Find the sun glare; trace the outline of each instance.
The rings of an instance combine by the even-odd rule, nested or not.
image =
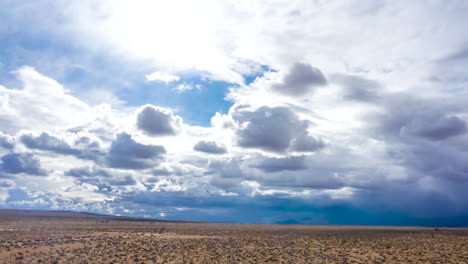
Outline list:
[[[139,5],[124,1],[119,1],[112,5],[112,10],[108,11],[109,15],[105,19],[103,32],[109,34],[110,44],[120,47],[121,51],[143,59],[153,58],[154,62],[165,66],[169,65],[177,70],[188,69],[207,70],[216,69],[226,63],[224,53],[224,43],[220,43],[219,33],[216,29],[218,23],[216,5],[203,5],[196,1],[140,1]]]

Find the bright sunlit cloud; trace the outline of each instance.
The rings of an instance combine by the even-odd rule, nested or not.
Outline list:
[[[166,72],[154,72],[146,76],[146,80],[149,81],[161,81],[166,83],[167,84],[170,82],[179,81],[180,77],[175,75],[170,74]]]

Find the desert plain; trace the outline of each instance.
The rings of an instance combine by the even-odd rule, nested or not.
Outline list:
[[[234,224],[159,220],[153,219],[116,217],[77,213],[0,210],[0,263],[292,263],[464,263],[468,263],[468,228],[389,227],[375,226],[292,225]]]

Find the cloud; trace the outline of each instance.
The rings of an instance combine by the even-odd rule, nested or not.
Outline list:
[[[226,160],[212,160],[208,166],[209,170],[209,174],[212,174],[210,180],[210,185],[226,190],[229,190],[235,188],[239,188],[242,180],[246,177],[245,173],[245,169],[240,166],[243,166],[242,162],[235,158],[233,158]]]
[[[87,103],[91,105],[96,106],[103,105],[103,103],[107,104],[113,107],[117,107],[118,108],[123,106],[126,102],[114,94],[113,91],[102,89],[91,89],[90,91],[86,91],[85,94],[81,95],[80,99],[81,98]]]
[[[122,170],[122,168],[113,169],[105,168],[95,165],[92,166],[86,166],[73,168],[65,172],[64,171],[64,175],[73,177],[74,182],[80,185],[84,185],[88,187],[94,192],[107,195],[107,194],[121,192],[130,190],[126,188],[137,185],[138,182],[133,174],[127,170]]]
[[[314,152],[319,150],[324,147],[325,147],[325,143],[321,139],[317,138],[314,137],[305,133],[302,133],[294,138],[291,142],[291,144],[290,148],[292,151],[303,152]]]
[[[466,131],[466,122],[456,115],[462,111],[462,106],[452,99],[452,104],[439,100],[419,98],[405,93],[388,95],[384,102],[384,112],[376,117],[382,133],[395,136],[405,136],[409,135],[424,138],[430,140],[443,140],[452,137],[464,134]]]
[[[160,136],[175,135],[179,133],[181,129],[182,123],[182,119],[178,116],[174,115],[171,110],[151,105],[144,105],[138,110],[137,117],[137,127],[149,135],[154,136]]]
[[[87,166],[85,167],[73,168],[65,172],[64,174],[70,176],[77,178],[90,177],[92,178],[97,177],[103,177],[108,178],[112,177],[112,174],[108,171],[104,169],[100,168],[96,166]]]
[[[168,176],[172,174],[172,173],[169,169],[165,167],[160,167],[162,168],[155,168],[151,170],[151,174],[155,176]]]
[[[303,170],[307,169],[306,160],[306,156],[289,156],[281,158],[273,158],[267,157],[260,160],[254,167],[262,170],[266,172],[273,172],[284,171],[284,170],[288,171],[292,171]]]
[[[75,138],[74,145],[73,147],[64,140],[54,136],[52,136],[45,132],[42,132],[39,136],[35,136],[31,134],[24,134],[20,136],[20,141],[27,147],[31,149],[36,149],[48,151],[60,154],[71,155],[84,159],[96,159],[100,157],[104,154],[103,150],[101,149],[100,142],[85,135],[73,135]]]
[[[417,176],[429,176],[434,179],[442,180],[440,184],[439,188],[443,188],[442,185],[450,186],[452,184],[468,183],[468,167],[465,162],[468,156],[465,150],[458,148],[457,143],[445,143],[438,141],[427,141],[423,143],[419,142],[410,142],[403,146],[393,148],[392,152],[395,157],[408,168],[411,169],[413,174]]]
[[[194,89],[201,90],[202,86],[199,84],[191,84],[183,83],[176,86],[175,89],[177,92],[178,93],[182,93],[186,91],[192,90]]]
[[[146,80],[149,81],[159,81],[164,82],[167,84],[171,82],[178,81],[180,80],[180,77],[175,75],[170,74],[166,72],[154,72],[146,76]]]
[[[422,95],[418,96],[409,92],[400,92],[398,93],[388,94],[380,100],[381,108],[378,114],[371,120],[376,129],[374,137],[379,139],[385,146],[386,155],[379,159],[388,163],[386,170],[398,164],[400,168],[393,172],[376,177],[377,181],[372,184],[360,185],[362,193],[353,199],[361,203],[367,199],[359,196],[369,197],[378,193],[380,198],[375,204],[381,204],[412,215],[423,214],[427,217],[429,215],[437,215],[426,205],[425,199],[432,199],[438,203],[445,203],[455,207],[446,211],[455,212],[455,208],[467,208],[467,204],[463,200],[465,195],[460,186],[465,186],[468,181],[468,169],[466,165],[468,144],[464,143],[467,139],[466,122],[462,117],[467,116],[463,100],[454,95],[441,94],[437,97]],[[380,186],[393,186],[391,193]],[[438,212],[443,215],[448,212]],[[398,189],[398,194],[393,192]]]
[[[463,47],[463,48],[444,57],[438,60],[440,62],[447,62],[451,61],[464,60],[468,59],[468,47]]]
[[[12,149],[15,147],[15,143],[14,138],[8,135],[9,134],[4,134],[4,133],[0,131],[0,147],[11,150]]]
[[[203,140],[196,143],[193,148],[196,151],[208,153],[213,154],[223,154],[227,153],[227,149],[223,146],[213,141],[203,141]]]
[[[357,75],[336,74],[331,76],[331,82],[337,83],[345,88],[344,93],[344,98],[346,99],[366,102],[367,101],[372,101],[372,102],[377,100],[382,89],[381,84],[376,81],[367,79]]]
[[[285,95],[292,96],[302,96],[312,91],[313,88],[319,86],[323,86],[327,84],[327,80],[323,74],[319,69],[307,64],[299,63],[295,63],[289,70],[286,74],[281,82],[272,86],[273,90]]]
[[[236,132],[237,138],[237,143],[241,146],[247,148],[257,148],[273,152],[284,152],[288,150],[307,152],[313,152],[323,147],[323,142],[309,135],[308,129],[310,123],[305,120],[300,120],[296,114],[286,107],[271,107],[263,106],[254,111],[240,111],[233,114],[233,119],[239,124],[239,128]]]
[[[120,212],[122,207],[115,203],[111,204],[103,201],[87,200],[77,197],[68,197],[60,193],[31,190],[26,188],[14,188],[8,190],[8,197],[5,202],[7,203],[9,208],[26,209],[31,209],[31,208],[47,210],[61,210],[68,211],[104,213],[110,214]],[[86,190],[80,190],[83,192]]]
[[[7,173],[16,174],[23,173],[31,175],[43,176],[46,175],[46,171],[42,168],[39,159],[35,158],[32,153],[11,153],[5,155],[1,157],[2,164],[1,165],[1,170]]]
[[[441,116],[443,117],[427,119],[423,117],[419,119],[414,119],[401,128],[400,134],[408,134],[421,137],[426,138],[430,140],[443,140],[455,136],[463,134],[466,132],[466,122],[463,120],[455,116]]]
[[[23,85],[22,89],[10,89],[0,86],[0,125],[4,131],[9,134],[14,134],[22,129],[33,130],[47,130],[59,127],[65,127],[83,123],[91,117],[92,111],[91,107],[67,93],[63,86],[54,80],[39,73],[32,67],[25,66],[14,72],[19,81],[20,80]],[[54,106],[54,111],[50,111],[50,106]]]
[[[1,180],[0,181],[0,188],[8,188],[8,189],[15,186],[15,183],[13,181],[5,179]]]
[[[163,157],[166,152],[164,146],[144,145],[139,143],[132,139],[131,135],[124,133],[119,133],[112,143],[107,158],[107,165],[112,168],[133,169],[147,169],[156,166]]]
[[[113,186],[129,186],[136,185],[137,183],[135,179],[130,175],[128,175],[120,179],[116,179],[114,178],[111,180],[109,180],[109,184],[110,184]]]
[[[78,155],[79,151],[70,147],[67,143],[60,139],[56,137],[51,136],[44,132],[36,137],[30,134],[25,134],[20,137],[21,142],[28,148],[44,150],[51,151],[63,154]]]
[[[436,184],[440,189],[447,188],[452,192],[456,192],[453,182],[468,181],[468,170],[464,164],[467,157],[468,144],[464,143],[467,138],[466,121],[460,117],[466,116],[463,101],[456,98],[425,98],[405,93],[399,93],[387,96],[383,102],[383,113],[375,116],[376,131],[385,141],[388,146],[389,159],[394,160],[405,167],[413,178],[417,180],[425,178],[434,181],[442,180],[443,182],[429,184]]]
[[[247,158],[242,159],[238,159],[238,167],[242,169],[242,173],[237,173],[242,176],[242,180],[246,181],[255,182],[257,191],[268,193],[282,193],[286,195],[292,195],[295,194],[303,196],[307,193],[311,194],[315,191],[317,196],[323,195],[326,190],[337,190],[349,186],[357,187],[353,180],[362,180],[358,173],[362,173],[366,176],[369,172],[362,168],[356,171],[356,158],[350,153],[345,153],[339,150],[331,148],[326,151],[320,152],[313,155],[291,155],[280,157],[269,157],[261,154],[251,155]],[[366,181],[364,185],[367,187],[369,185]],[[230,166],[225,166],[227,170]]]

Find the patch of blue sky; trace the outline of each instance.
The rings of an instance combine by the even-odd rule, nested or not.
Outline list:
[[[15,79],[11,72],[25,65],[33,67],[41,73],[62,83],[66,82],[68,72],[87,59],[87,56],[83,56],[84,52],[70,43],[61,39],[46,34],[42,34],[35,32],[19,33],[14,31],[10,31],[3,34],[0,43],[0,80],[3,85],[10,83]]]
[[[221,81],[216,81],[204,79],[201,75],[191,75],[186,77],[182,76],[178,82],[172,82],[168,84],[156,81],[150,82],[141,81],[132,89],[126,89],[118,92],[118,97],[126,101],[129,105],[136,106],[147,104],[152,104],[171,108],[184,119],[184,122],[191,125],[206,126],[210,126],[210,121],[216,112],[227,113],[233,103],[224,99],[229,87],[233,87],[233,84]],[[180,91],[176,90],[178,85],[186,85],[193,88]]]
[[[250,84],[255,81],[256,77],[257,78],[263,77],[266,72],[275,72],[277,71],[271,68],[267,65],[260,65],[260,71],[257,72],[251,75],[244,76],[244,80],[247,85]]]

